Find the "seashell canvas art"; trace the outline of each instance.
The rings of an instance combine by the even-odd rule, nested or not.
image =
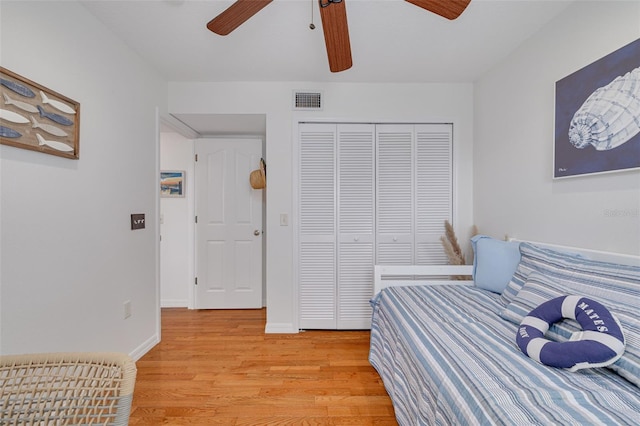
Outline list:
[[[598,173],[631,170],[640,168],[640,39],[627,45],[556,82],[554,166],[554,178],[566,177]]]
[[[569,129],[569,140],[571,144],[580,149],[590,144],[597,150],[602,151],[614,148],[628,141],[640,132],[640,67],[615,78],[611,83],[597,89],[589,97],[573,117]]]

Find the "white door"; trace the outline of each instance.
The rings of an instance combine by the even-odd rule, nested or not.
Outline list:
[[[300,327],[304,329],[370,329],[371,308],[369,302],[373,290],[374,236],[375,221],[374,216],[374,126],[369,124],[302,123],[299,129],[299,242],[298,253],[299,311]]]
[[[334,328],[341,329],[370,327],[371,308],[368,302],[372,294],[373,264],[431,264],[446,263],[439,238],[444,231],[444,221],[452,219],[452,124],[415,124],[300,123],[298,138],[298,248],[299,328]]]
[[[448,264],[448,259],[443,249],[440,238],[444,233],[444,224],[445,220],[453,224],[453,178],[452,169],[453,165],[452,150],[453,124],[426,124],[415,126],[416,138],[415,161],[415,210],[416,214],[415,225],[415,264]]]
[[[414,135],[413,124],[384,124],[376,126],[377,149],[376,158],[377,167],[376,172],[376,231],[376,264],[407,265],[414,264],[414,216],[415,212],[414,197]]]
[[[337,272],[337,329],[369,329],[371,324],[371,308],[369,301],[373,292],[373,282],[375,211],[374,185],[375,179],[375,152],[374,148],[375,128],[374,124],[360,124],[351,123],[337,125],[338,140],[337,147],[337,225],[338,229]]]
[[[311,123],[301,125],[299,129],[299,167],[298,210],[299,214],[298,227],[299,238],[298,257],[299,311],[300,329],[317,328],[336,329],[336,225],[335,221],[336,211],[335,189],[336,124],[323,124]]]
[[[262,150],[262,141],[258,139],[203,139],[195,141],[196,163],[195,167],[196,231],[196,276],[195,309],[237,309],[262,307],[262,210],[263,190],[252,189],[249,183],[250,172],[258,168]]]
[[[377,125],[377,178],[376,187],[377,212],[377,264],[437,264],[448,263],[439,238],[444,232],[444,220],[452,222],[453,211],[452,172],[452,124],[422,124],[418,125],[404,124]]]

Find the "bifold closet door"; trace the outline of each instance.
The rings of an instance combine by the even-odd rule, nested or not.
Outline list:
[[[446,264],[447,260],[441,245],[440,236],[444,234],[444,220],[452,221],[452,124],[383,124],[376,126],[376,163],[377,167],[376,188],[376,264],[394,264],[398,265],[421,264]]]
[[[414,160],[415,164],[415,251],[414,263],[422,265],[439,264],[448,264],[448,259],[444,251],[440,238],[445,232],[444,224],[445,220],[453,224],[453,124],[422,124],[415,126],[415,139],[416,143]]]
[[[300,328],[307,329],[365,329],[370,327],[371,308],[368,302],[372,295],[374,251],[374,178],[375,172],[374,149],[374,126],[367,124],[326,124],[306,123],[300,126],[299,193],[299,310]]]
[[[299,240],[298,255],[298,267],[299,325],[301,329],[333,329],[337,328],[336,309],[336,252],[337,248],[336,217],[336,141],[337,137],[335,124],[304,124],[299,127],[298,221],[298,236]]]
[[[369,328],[371,312],[369,301],[373,295],[373,264],[430,264],[447,263],[439,240],[444,231],[444,221],[452,218],[452,125],[300,123],[299,127],[298,208],[298,266],[299,324],[301,329],[350,329]]]
[[[375,221],[375,189],[375,152],[374,148],[375,126],[370,124],[341,124],[337,126],[338,141],[337,170],[338,198],[337,221],[338,225],[337,314],[337,329],[369,329],[371,324],[371,308],[369,303],[373,290],[373,280]]]
[[[415,171],[414,153],[415,145],[414,126],[410,124],[406,125],[385,124],[376,126],[376,165],[377,169],[376,184],[376,217],[377,221],[376,236],[376,264],[399,265],[407,265],[414,264],[414,230],[415,214],[414,197],[415,185],[414,181]]]

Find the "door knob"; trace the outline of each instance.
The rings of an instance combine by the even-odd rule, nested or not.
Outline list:
[[[255,231],[254,229],[254,234],[255,236],[259,236],[260,235],[260,231],[256,229]]]

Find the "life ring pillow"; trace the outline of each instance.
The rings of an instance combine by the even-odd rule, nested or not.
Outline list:
[[[620,323],[610,311],[600,303],[585,297],[574,295],[556,297],[541,304],[532,310],[521,322],[516,337],[516,342],[522,352],[531,358],[543,364],[572,371],[587,368],[603,367],[613,363],[622,356],[625,348],[625,339]],[[582,331],[573,333],[568,342],[556,342],[543,338],[551,324],[562,320],[564,317],[576,320],[582,326]]]

